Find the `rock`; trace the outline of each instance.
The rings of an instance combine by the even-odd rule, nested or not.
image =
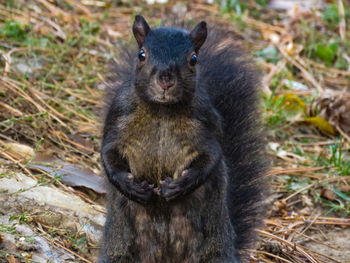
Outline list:
[[[18,173],[15,177],[9,178],[0,178],[0,192],[6,192],[10,194],[12,193],[19,192],[16,196],[19,197],[21,203],[26,199],[31,200],[40,205],[47,205],[58,208],[72,211],[82,218],[85,217],[91,220],[99,225],[103,226],[105,220],[105,216],[101,212],[97,212],[92,205],[85,202],[79,197],[75,195],[67,193],[59,189],[55,189],[47,186],[43,186],[37,185],[36,181],[23,174]],[[0,196],[0,203],[5,200]],[[101,211],[104,208],[100,207]]]
[[[6,216],[0,217],[0,224],[13,230],[4,232],[3,236],[3,240],[0,244],[0,248],[5,251],[18,254],[28,253],[32,255],[32,260],[36,262],[77,262],[77,258],[73,255],[40,236],[37,227],[41,228],[45,231],[47,229],[59,229],[57,234],[61,235],[62,240],[69,240],[66,235],[68,233],[76,235],[79,232],[78,236],[85,237],[88,243],[97,246],[101,240],[103,227],[105,221],[105,217],[104,208],[98,205],[93,205],[84,201],[80,197],[69,192],[66,192],[53,186],[47,186],[41,185],[35,180],[21,173],[11,173],[11,176],[0,178],[0,212]],[[24,211],[29,218],[20,225],[18,221],[8,222],[10,215],[16,215],[23,214]],[[98,249],[91,249],[90,254],[93,263],[97,258]],[[6,174],[6,171],[0,170],[1,173]]]
[[[36,245],[33,243],[28,242],[25,237],[21,237],[16,244],[16,248],[23,251],[33,251],[37,249]]]
[[[50,262],[54,263],[69,262],[76,262],[76,258],[72,255],[63,250],[63,249],[51,246],[47,240],[39,236],[35,236],[35,233],[31,230],[29,226],[24,225],[20,225],[18,221],[9,222],[9,217],[5,216],[0,217],[0,222],[3,226],[8,227],[14,226],[14,230],[9,233],[5,232],[3,234],[4,241],[0,244],[0,249],[9,252],[19,254],[23,254],[24,251],[28,252],[29,250],[32,255],[31,259],[34,262],[45,263]],[[33,238],[31,242],[28,241],[26,237]]]

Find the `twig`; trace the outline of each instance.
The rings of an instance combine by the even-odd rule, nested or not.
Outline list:
[[[61,248],[80,259],[81,260],[88,263],[94,263],[90,261],[91,260],[86,259],[73,251],[60,244],[60,243],[53,240],[49,240],[46,236],[43,236],[47,241],[52,243],[56,246],[60,247]],[[43,233],[47,234],[46,232],[38,227],[37,228],[38,230]]]
[[[269,95],[272,93],[269,87],[270,85],[270,83],[273,77],[274,76],[278,74],[285,68],[286,64],[286,60],[280,60],[277,65],[270,70],[270,72],[263,78],[262,83],[263,83],[262,86],[265,92]]]
[[[315,223],[319,216],[320,215],[317,216],[313,219],[311,223],[306,226],[301,233],[303,234],[304,233]]]
[[[274,258],[278,259],[287,263],[293,263],[293,262],[283,258],[277,255],[269,253],[265,251],[259,250],[252,250],[248,249],[247,251],[249,251],[255,253],[267,255]]]
[[[280,242],[285,244],[292,248],[292,249],[297,251],[304,255],[310,261],[313,263],[318,263],[317,260],[313,259],[315,258],[309,254],[303,249],[298,245],[294,243],[294,244],[284,239],[272,234],[262,230],[259,230],[258,228],[257,232],[258,232],[263,236],[277,240]]]
[[[339,28],[339,33],[342,40],[344,40],[346,36],[346,27],[345,12],[343,2],[342,0],[338,0],[338,10],[340,19]]]
[[[301,59],[300,58],[298,62],[296,59],[294,59],[285,52],[283,47],[279,46],[277,46],[280,52],[286,59],[289,62],[300,70],[305,80],[312,84],[313,87],[317,89],[321,94],[322,92],[323,94],[324,90],[320,85],[314,78],[304,67],[300,62]]]
[[[9,105],[4,103],[0,101],[0,106],[1,106],[11,112],[12,112],[13,116],[19,117],[24,115],[23,114],[23,113],[17,109],[14,108]]]
[[[301,189],[300,189],[287,197],[282,200],[285,201],[285,202],[293,197],[306,190],[310,188],[311,188],[317,184],[317,182],[313,183]]]
[[[337,123],[336,127],[337,131],[349,142],[350,142],[350,138],[341,128]]]
[[[0,154],[4,156],[6,158],[11,161],[15,164],[17,165],[32,178],[36,180],[36,179],[30,171],[26,168],[18,161],[17,161],[6,152],[0,148]]]

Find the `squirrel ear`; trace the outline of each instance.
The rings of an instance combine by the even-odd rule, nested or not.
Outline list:
[[[145,19],[140,15],[136,15],[135,18],[133,26],[133,33],[137,42],[139,47],[141,48],[146,37],[151,30]]]
[[[205,21],[201,21],[190,33],[190,36],[193,42],[195,49],[196,52],[199,52],[198,51],[205,41],[207,36],[207,30],[206,23]]]

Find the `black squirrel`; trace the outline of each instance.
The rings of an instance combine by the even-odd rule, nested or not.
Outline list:
[[[198,262],[209,263],[236,263],[244,259],[243,250],[249,247],[256,238],[253,229],[259,225],[263,217],[261,202],[266,185],[263,178],[266,168],[256,103],[259,81],[257,73],[249,61],[243,59],[242,51],[234,47],[225,35],[215,30],[207,32],[206,22],[201,21],[191,32],[173,27],[160,27],[151,29],[143,17],[137,14],[133,26],[133,32],[138,45],[138,51],[125,50],[123,56],[116,64],[113,72],[115,76],[107,96],[107,110],[104,125],[101,152],[101,161],[109,182],[107,206],[108,210],[99,262],[193,263]]]

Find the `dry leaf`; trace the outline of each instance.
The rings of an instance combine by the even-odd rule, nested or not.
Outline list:
[[[344,132],[350,136],[350,93],[345,93],[343,94],[328,94],[321,97],[315,100],[312,104],[308,111],[310,116],[315,116],[317,115],[321,117],[326,120],[335,127],[338,127]]]
[[[277,213],[281,213],[279,214],[285,215],[287,214],[286,207],[287,209],[287,204],[285,200],[278,200],[274,202],[272,207],[272,211],[273,211]]]
[[[333,126],[326,120],[321,117],[307,117],[303,122],[310,124],[316,127],[323,133],[329,135],[334,135],[335,132]]]
[[[305,216],[307,216],[311,215],[311,213],[312,211],[310,207],[306,207],[302,209],[298,212],[302,215]]]
[[[304,113],[306,110],[306,106],[303,100],[293,93],[285,93],[285,94],[277,96],[276,96],[272,99],[275,101],[279,99],[282,96],[283,101],[282,99],[283,106],[286,110],[295,111],[302,110]]]
[[[24,252],[26,253],[22,253],[22,256],[25,258],[30,260],[30,258],[31,260],[33,256],[33,252],[27,253],[29,252]],[[30,262],[32,261],[27,261]]]
[[[327,200],[334,201],[336,199],[335,195],[333,191],[328,189],[323,189],[321,192],[321,196],[324,198],[329,199]]]
[[[342,192],[350,192],[350,185],[342,185],[338,187],[337,188]]]
[[[271,41],[272,43],[277,44],[280,42],[280,36],[274,32],[272,31],[266,30],[262,32],[265,39],[267,39]]]
[[[34,169],[40,169],[45,171],[53,176],[62,175],[61,182],[67,185],[75,187],[81,187],[90,189],[100,194],[106,194],[106,189],[105,182],[103,177],[99,176],[89,169],[78,165],[66,162],[51,156],[37,155],[33,161],[28,165],[29,168]]]
[[[17,261],[13,255],[11,255],[11,256],[7,258],[8,263],[17,263]]]
[[[312,207],[313,207],[314,204],[313,203],[312,198],[311,200],[310,196],[306,195],[302,195],[301,198],[303,206]]]
[[[295,51],[295,47],[293,43],[294,42],[290,42],[285,48],[286,49],[284,49],[287,54],[289,55],[293,55],[294,51]]]

